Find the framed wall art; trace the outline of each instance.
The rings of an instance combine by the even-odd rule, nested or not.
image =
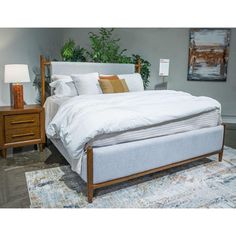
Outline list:
[[[189,48],[188,74],[188,80],[195,81],[226,81],[227,77],[227,69],[229,53],[230,37],[230,29],[190,29]]]

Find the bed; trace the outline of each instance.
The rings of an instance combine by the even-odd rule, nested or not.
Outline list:
[[[48,62],[41,55],[42,97],[42,103],[45,107],[46,131],[48,137],[62,154],[69,163],[73,171],[77,172],[87,185],[87,192],[88,202],[92,202],[95,189],[118,183],[193,161],[215,154],[219,154],[219,161],[222,161],[225,129],[221,121],[221,115],[220,104],[213,99],[202,97],[195,97],[183,92],[171,91],[147,91],[119,94],[93,95],[84,95],[72,97],[59,97],[51,96],[45,101],[45,66],[50,66],[52,74],[58,74],[69,75],[75,73],[87,73],[96,71],[102,74],[130,74],[140,70],[140,63],[136,65],[128,64],[73,63],[57,62]],[[157,106],[158,110],[152,108]]]

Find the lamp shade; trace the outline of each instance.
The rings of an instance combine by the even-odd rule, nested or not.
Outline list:
[[[29,72],[28,67],[28,65],[20,64],[12,64],[8,65],[5,65],[5,69],[4,82],[7,83],[15,83],[26,82],[30,82]]]

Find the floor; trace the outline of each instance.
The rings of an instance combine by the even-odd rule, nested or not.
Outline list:
[[[25,172],[41,169],[56,167],[62,165],[68,164],[61,154],[57,151],[55,147],[51,144],[41,154],[36,150],[31,150],[34,148],[30,146],[28,150],[23,150],[18,149],[14,150],[14,154],[6,159],[0,158],[0,208],[27,208],[30,206],[30,202],[27,189],[25,176]],[[228,126],[226,134],[226,145],[231,147],[236,148],[236,131],[235,126]]]
[[[44,152],[41,153],[36,150],[31,150],[34,148],[29,146],[30,150],[24,150],[23,152],[19,150],[15,150],[13,156],[6,159],[0,158],[0,208],[27,208],[30,206],[30,202],[27,189],[25,177],[25,172],[35,170],[47,168],[56,167],[62,165],[68,164],[66,161],[56,149],[53,145],[49,145],[49,147],[44,149]]]

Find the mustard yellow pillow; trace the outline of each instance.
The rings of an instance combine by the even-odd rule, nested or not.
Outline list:
[[[104,80],[104,79],[109,80],[119,80],[119,77],[116,75],[99,75],[99,79]]]
[[[99,80],[99,83],[103,93],[105,94],[108,93],[118,93],[129,92],[128,86],[127,85],[124,79],[115,79],[111,80],[101,79],[103,80]]]

